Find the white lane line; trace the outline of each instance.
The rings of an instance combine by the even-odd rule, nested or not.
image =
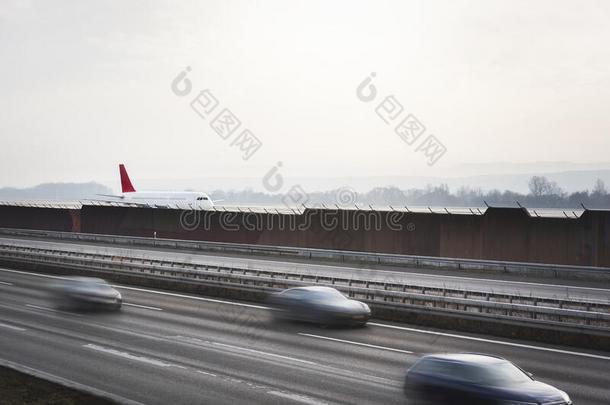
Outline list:
[[[299,335],[309,337],[327,340],[359,346],[379,349],[389,351],[402,353],[409,354],[413,354],[413,352],[411,351],[404,350],[388,347],[370,344],[352,341],[334,338],[323,336],[305,333],[298,333]]]
[[[277,396],[285,399],[289,399],[294,401],[308,404],[313,405],[327,405],[327,403],[320,401],[316,399],[305,396],[292,393],[287,393],[279,391],[268,391],[267,393],[271,395]]]
[[[591,287],[574,286],[539,282],[531,282],[512,280],[497,280],[490,278],[480,278],[456,275],[444,275],[416,272],[418,271],[399,271],[388,269],[362,268],[357,268],[346,266],[337,266],[329,264],[312,264],[276,261],[271,261],[278,264],[274,267],[277,267],[290,263],[297,270],[305,271],[305,274],[310,274],[312,270],[319,269],[323,271],[332,271],[337,270],[345,272],[356,270],[355,274],[369,272],[390,274],[400,276],[407,278],[411,275],[420,276],[423,278],[438,279],[453,279],[463,281],[469,281],[488,282],[504,284],[512,284],[516,286],[524,285],[531,286],[542,286],[566,289],[564,288],[607,292],[610,292],[610,289]],[[241,259],[237,258],[238,262],[242,261],[245,264],[251,263],[269,266],[269,262],[264,260],[256,259]],[[226,258],[222,256],[214,255],[205,255],[221,261]],[[492,276],[496,273],[486,273],[482,274]]]
[[[411,328],[368,322],[368,325],[408,331],[412,332],[436,335],[468,340],[484,342],[543,351],[553,352],[591,358],[606,360],[610,360],[610,356],[597,355],[588,353],[569,351],[544,347],[514,343],[460,335],[423,330]],[[241,306],[262,309],[269,309],[268,307],[248,304],[238,303],[228,301],[211,299],[187,295],[151,290],[139,288],[122,286],[116,286],[114,287],[158,294],[211,302],[223,303],[231,305]],[[5,269],[0,269],[2,271],[52,278],[61,279],[65,277],[54,276],[28,272]],[[37,308],[57,312],[62,312],[42,307]],[[574,288],[576,287],[562,286],[568,288]],[[70,313],[71,315],[80,316],[80,315]]]
[[[135,361],[149,364],[161,367],[173,367],[184,368],[184,367],[170,363],[142,356],[131,354],[127,352],[124,352],[113,349],[100,346],[93,344],[86,344],[82,346],[84,347],[93,350]]]
[[[248,352],[265,356],[280,358],[293,361],[313,365],[317,363],[309,361],[291,357],[276,354],[242,347],[216,342],[211,342],[213,345],[225,347],[239,350]]]
[[[129,405],[145,405],[144,403],[138,402],[86,385],[78,383],[74,381],[22,365],[0,358],[0,366],[7,367],[18,371],[22,373],[32,375],[41,379],[49,381],[84,392],[91,394],[98,397],[109,399],[118,404]]]
[[[12,284],[14,283],[0,281],[0,284],[10,286],[14,285]]]
[[[126,303],[124,301],[122,305],[129,306],[146,309],[158,311],[163,311],[163,309],[155,307],[148,306],[136,304],[130,303]]]
[[[40,306],[30,304],[26,304],[25,306],[31,308],[45,311],[57,313],[70,315],[78,317],[81,317],[82,315],[74,313],[58,310],[51,308]]]
[[[498,284],[511,284],[514,286],[534,286],[595,291],[610,292],[610,289],[591,287],[574,286],[558,284],[509,280],[498,280],[487,278],[482,278],[454,275],[444,275],[416,272],[410,271],[400,272],[395,270],[383,269],[363,268],[365,269],[356,269],[359,273],[372,271],[376,272],[408,277],[410,275],[419,276],[423,278],[436,279],[452,279],[461,281],[490,282]],[[322,264],[308,264],[296,263],[295,269],[299,270],[301,269],[308,270],[318,268],[322,270],[331,271],[335,269],[346,271],[354,268],[341,266],[337,266]],[[265,265],[269,266],[269,262],[255,259],[243,259],[237,258],[237,262],[256,264]],[[205,254],[206,258],[211,258],[221,262],[225,261],[227,257],[210,254],[210,255]],[[42,246],[48,245],[55,246],[63,246],[67,243],[51,242],[45,241],[37,245]],[[0,270],[24,274],[38,275],[40,274],[6,269],[0,269]],[[144,254],[150,254],[151,249],[136,249],[132,251]],[[16,241],[23,244],[23,239],[1,238],[7,240]],[[288,263],[276,261],[276,267]],[[122,251],[127,250],[124,248],[115,248],[115,251]],[[53,278],[64,278],[56,276],[40,275]],[[176,257],[182,257],[180,252]],[[290,264],[295,265],[295,263],[290,262]],[[311,273],[307,270],[306,274]],[[142,290],[146,292],[151,290]],[[603,303],[608,301],[599,301]]]
[[[532,282],[508,280],[497,280],[489,278],[481,278],[457,276],[422,273],[406,271],[404,272],[398,272],[393,270],[371,269],[356,269],[360,271],[368,271],[388,273],[399,276],[406,276],[410,275],[421,276],[424,278],[454,279],[462,281],[466,281],[489,282],[501,284],[512,284],[517,286],[521,285],[534,286],[551,287],[565,289],[578,289],[595,291],[610,292],[610,289],[591,287],[574,286],[568,285]],[[490,275],[494,275],[491,272]]]
[[[454,279],[466,281],[484,281],[517,285],[540,286],[559,288],[566,290],[571,289],[575,289],[606,292],[610,292],[610,289],[555,284],[551,284],[505,280],[495,280],[483,278],[478,278],[442,275],[436,275],[423,273],[405,272],[399,272],[387,270],[373,269],[356,269],[359,271],[372,271],[382,273],[391,273],[399,276],[412,275],[422,276],[432,278]],[[269,309],[268,307],[220,300],[209,299],[181,294],[158,291],[141,288],[113,285],[113,287],[178,297],[187,298],[205,301],[222,303],[234,305],[262,309]],[[57,279],[65,279],[69,277],[55,276],[44,274],[6,269],[2,268],[0,271]],[[588,302],[597,303],[607,303],[610,301],[594,298],[585,298]],[[556,298],[561,299],[566,297],[555,295],[552,296],[547,294],[542,296],[542,298]],[[438,287],[436,285],[431,287]]]
[[[137,291],[139,291],[156,294],[196,300],[208,302],[220,303],[230,305],[239,306],[257,309],[270,309],[269,307],[258,305],[241,303],[222,300],[201,297],[183,294],[161,291],[118,285],[111,285],[116,288]],[[0,272],[4,271],[9,272],[56,279],[65,279],[69,277],[54,276],[43,274],[21,271],[6,269],[0,269]]]
[[[610,356],[599,355],[588,353],[571,351],[539,346],[530,345],[490,339],[480,338],[455,334],[438,332],[405,327],[371,322],[368,322],[367,325],[375,326],[392,329],[402,330],[410,332],[420,333],[447,337],[466,340],[482,342],[529,349],[558,353],[605,360],[610,360]]]
[[[131,290],[157,294],[161,295],[172,296],[181,298],[185,298],[202,301],[209,302],[219,303],[238,306],[259,309],[270,309],[269,307],[257,305],[241,303],[215,299],[199,297],[195,296],[169,292],[152,290],[142,288],[130,287],[118,285],[113,285],[115,288]]]
[[[402,387],[402,381],[398,382],[379,377],[372,376],[330,366],[323,365],[309,361],[255,350],[231,345],[203,340],[198,338],[182,336],[167,336],[168,339],[175,340],[185,343],[195,344],[195,345],[208,347],[212,345],[223,346],[236,350],[247,351],[267,356],[277,357],[306,364],[310,364],[315,365],[315,370],[326,370],[338,375],[345,376],[356,377],[370,383],[371,381],[377,384],[392,385],[390,386]],[[261,386],[244,381],[244,384],[257,388],[266,388]],[[230,382],[241,382],[230,377],[224,377],[220,377]],[[272,389],[272,387],[267,387],[268,389]]]
[[[265,390],[267,394],[268,394],[295,401],[311,405],[329,405],[326,403],[306,396],[293,393],[278,391],[272,387],[251,382],[228,376],[219,376],[219,375],[201,370],[193,370],[200,374],[220,379],[226,382],[243,386],[245,385],[256,390]]]
[[[13,273],[29,275],[41,277],[57,279],[65,279],[66,277],[59,276],[55,276],[44,274],[30,272],[7,269],[2,268],[1,267],[0,272],[9,272]]]
[[[210,376],[215,377],[219,377],[215,374],[211,373],[200,370],[196,370],[196,372],[201,374]]]
[[[316,365],[317,363],[306,360],[281,355],[247,348],[223,343],[204,340],[195,337],[191,337],[178,335],[176,336],[167,336],[168,339],[175,340],[180,342],[185,343],[208,347],[211,346],[220,346],[226,348],[232,349],[235,351],[243,351],[260,355],[280,358],[293,361],[307,364]]]
[[[27,329],[19,327],[8,324],[2,323],[0,323],[0,327],[13,330],[20,331],[24,331]]]

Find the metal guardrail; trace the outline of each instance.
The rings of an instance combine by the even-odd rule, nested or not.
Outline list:
[[[110,235],[4,228],[0,228],[0,235],[47,238],[69,241],[91,242],[132,246],[178,249],[184,249],[208,252],[218,252],[226,254],[240,254],[350,263],[357,263],[394,266],[406,266],[414,268],[429,268],[490,271],[504,273],[533,274],[537,276],[560,278],[584,278],[610,281],[610,268],[582,266],[574,266],[520,262],[431,257],[426,256],[376,253],[276,246],[168,239],[161,239],[116,235]]]
[[[393,282],[359,280],[337,277],[248,268],[211,266],[197,263],[178,262],[166,260],[151,260],[133,255],[118,255],[99,253],[85,253],[73,250],[37,248],[13,244],[0,244],[0,260],[23,262],[95,271],[112,274],[135,276],[178,282],[194,283],[202,285],[246,291],[269,292],[292,287],[316,284],[331,286],[352,297],[369,303],[373,308],[381,307],[419,311],[433,311],[464,316],[501,320],[509,320],[541,326],[560,326],[587,332],[610,333],[610,303],[574,301],[565,299],[526,297],[494,293],[418,286]]]

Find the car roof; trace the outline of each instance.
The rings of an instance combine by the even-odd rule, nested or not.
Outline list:
[[[423,359],[433,359],[437,360],[461,363],[476,365],[482,365],[504,363],[508,361],[501,357],[491,355],[476,353],[446,353],[444,354],[434,354],[423,356],[422,360]]]
[[[306,286],[304,287],[296,287],[285,290],[282,292],[293,291],[298,291],[317,292],[337,292],[339,291],[331,287],[319,286]]]
[[[76,276],[74,277],[70,277],[66,278],[66,280],[71,281],[94,283],[107,284],[107,282],[103,279],[99,278],[89,277]]]

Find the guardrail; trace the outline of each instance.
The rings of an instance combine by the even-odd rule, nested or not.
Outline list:
[[[0,243],[0,259],[6,261],[38,264],[118,275],[136,276],[168,282],[190,283],[235,290],[267,293],[281,289],[312,284],[331,286],[354,298],[367,302],[375,312],[378,308],[389,308],[395,310],[426,311],[500,321],[507,320],[545,328],[560,327],[581,332],[606,335],[610,333],[610,303],[550,298],[527,297],[505,294],[419,286],[395,282],[368,281],[337,277],[239,267],[220,267],[197,263],[178,262],[166,260],[152,260],[127,254],[84,253],[76,250],[39,248],[10,243]]]
[[[515,262],[450,258],[443,258],[424,256],[377,253],[261,245],[240,244],[217,242],[151,238],[115,235],[110,235],[4,228],[0,228],[0,235],[28,237],[35,237],[68,241],[75,241],[158,248],[183,249],[198,251],[231,254],[266,256],[285,258],[392,266],[399,266],[415,268],[431,268],[473,271],[489,271],[501,273],[510,273],[542,277],[587,279],[601,281],[610,281],[610,268],[600,267],[556,265],[524,262]]]

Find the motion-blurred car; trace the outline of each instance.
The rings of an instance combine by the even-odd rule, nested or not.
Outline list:
[[[122,298],[121,294],[103,279],[86,277],[71,277],[63,279],[52,287],[52,293],[58,307],[65,309],[76,310],[105,308],[113,310],[119,310],[122,305]]]
[[[461,354],[443,354],[422,356],[408,371],[405,382],[405,393],[409,404],[494,405],[568,405],[573,403],[566,393],[547,384],[533,380],[531,375],[509,361],[500,357],[480,354],[463,353]]]
[[[315,323],[323,326],[342,325],[364,326],[371,316],[371,309],[364,303],[348,298],[334,288],[317,286],[292,288],[271,295],[268,299],[268,303],[274,310],[274,317],[279,320],[292,320]]]

